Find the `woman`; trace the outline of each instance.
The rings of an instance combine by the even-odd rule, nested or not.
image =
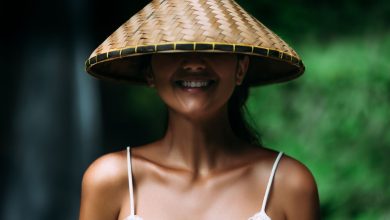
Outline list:
[[[250,86],[286,81],[297,77],[303,73],[304,67],[298,55],[279,38],[258,21],[247,14],[238,4],[231,0],[214,1],[194,0],[157,0],[152,2],[123,25],[100,46],[95,51],[87,62],[87,71],[100,78],[119,79],[134,83],[145,82],[155,89],[168,108],[169,115],[167,128],[164,137],[152,143],[105,155],[95,161],[86,171],[83,179],[80,220],[142,219],[147,220],[182,219],[250,219],[254,220],[279,219],[319,219],[319,202],[315,180],[308,169],[295,159],[262,146],[243,119],[242,112]]]

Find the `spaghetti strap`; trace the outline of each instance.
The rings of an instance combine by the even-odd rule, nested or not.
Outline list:
[[[247,220],[271,220],[271,218],[266,214],[265,210],[269,195],[273,180],[278,164],[283,154],[283,152],[279,152],[279,153],[273,165],[266,189],[263,200],[261,210]]]
[[[132,172],[131,153],[131,149],[128,145],[127,150],[127,160],[128,178],[129,189],[130,207],[130,216],[129,216],[124,220],[142,220],[142,218],[136,215],[135,216],[134,199],[133,193],[134,195],[133,189]]]
[[[130,199],[130,215],[131,217],[135,215],[134,206],[133,188],[132,177],[132,166],[131,161],[130,148],[128,145],[127,150],[127,160],[128,178],[129,189]]]
[[[265,213],[266,204],[268,199],[270,190],[273,180],[276,170],[276,169],[281,158],[283,154],[283,152],[279,152],[279,153],[273,165],[272,169],[268,182],[265,194],[263,200],[262,207],[260,212],[264,212]]]

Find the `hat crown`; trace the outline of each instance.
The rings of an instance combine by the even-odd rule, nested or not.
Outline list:
[[[256,46],[276,50],[298,58],[297,53],[291,48],[280,38],[255,18],[249,14],[239,5],[233,0],[154,0],[133,16],[121,26],[98,47],[91,55],[92,58],[98,54],[130,47],[134,47],[142,45],[151,45],[178,42],[189,42],[238,44]]]
[[[291,80],[301,75],[305,68],[297,53],[279,37],[246,11],[233,0],[154,0],[133,16],[108,37],[90,56],[86,63],[88,73],[103,79],[111,79],[134,83],[146,84],[143,69],[144,62],[148,62],[147,55],[158,53],[203,52],[216,53],[238,53],[250,56],[251,62],[244,81],[252,86],[269,84]]]

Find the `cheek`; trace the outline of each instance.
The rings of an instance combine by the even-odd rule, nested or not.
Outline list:
[[[151,62],[152,70],[154,74],[155,78],[161,79],[166,78],[166,77],[171,75],[179,66],[179,62],[178,61],[174,56],[170,56],[165,54],[157,54],[152,56]]]
[[[220,87],[222,87],[224,89],[229,91],[235,88],[236,84],[236,70],[237,66],[233,63],[225,63],[227,64],[223,64],[214,67],[215,71],[218,73],[220,80]]]
[[[217,72],[222,74],[219,74],[220,79],[217,93],[218,95],[216,98],[217,101],[218,99],[218,103],[221,104],[227,103],[234,91],[236,87],[236,67],[237,69],[237,67],[235,62],[233,61],[229,62],[222,63],[218,66],[214,67],[216,71]]]
[[[222,55],[216,56],[212,58],[211,59],[210,65],[223,81],[229,81],[231,82],[235,80],[236,72],[237,72],[238,62],[237,57],[232,55],[226,54],[228,55]]]

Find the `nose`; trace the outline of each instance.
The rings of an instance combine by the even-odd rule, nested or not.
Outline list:
[[[206,67],[206,66],[203,59],[202,60],[201,54],[192,53],[190,54],[183,54],[182,67],[185,70],[191,72],[195,72],[204,70]]]

